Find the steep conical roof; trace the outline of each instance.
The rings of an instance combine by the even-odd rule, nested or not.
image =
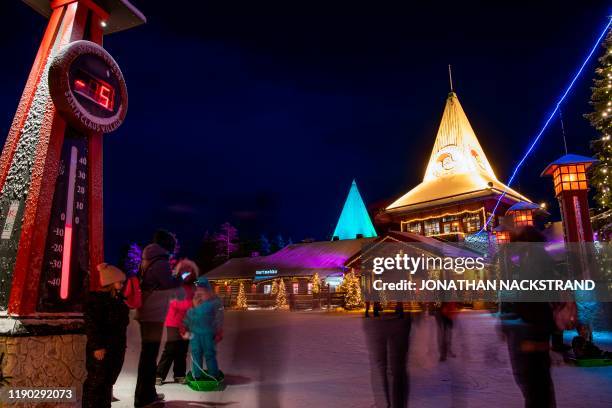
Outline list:
[[[357,187],[356,181],[353,180],[337,224],[332,236],[342,239],[355,239],[360,234],[363,238],[376,237],[377,235],[364,203]]]
[[[506,186],[498,180],[481,146],[455,93],[451,92],[447,98],[445,107],[429,161],[424,175],[423,182],[390,205],[387,209],[409,206],[424,203],[435,205],[437,200],[447,200],[452,197],[459,199],[466,194],[487,194],[489,190],[505,191],[509,198],[517,200],[530,201],[519,193]]]

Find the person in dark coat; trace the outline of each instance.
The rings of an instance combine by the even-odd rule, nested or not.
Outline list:
[[[143,257],[140,268],[142,297],[142,306],[137,310],[136,319],[140,323],[141,343],[141,348],[134,402],[134,407],[143,407],[158,401],[163,401],[165,395],[157,393],[155,388],[157,361],[163,330],[164,321],[168,310],[169,301],[175,296],[177,288],[181,285],[182,281],[179,277],[173,275],[169,260],[176,247],[176,238],[166,230],[158,230],[154,236],[153,243],[144,248]]]
[[[97,291],[91,292],[85,305],[85,329],[87,337],[86,358],[87,377],[83,386],[82,408],[111,408],[113,386],[119,375],[123,365],[126,347],[126,332],[129,321],[129,309],[123,299],[120,291],[126,278],[125,274],[116,267],[103,263],[98,266],[101,288]]]
[[[506,337],[511,365],[515,381],[523,395],[525,408],[556,408],[556,400],[554,386],[550,370],[550,337],[556,329],[554,319],[552,306],[546,302],[521,301],[519,297],[516,302],[502,304],[501,323],[502,330]],[[522,244],[515,244],[515,250],[519,260],[518,268],[519,278],[546,279],[551,276],[551,272],[554,268],[554,263],[541,245],[528,243],[540,243],[545,242],[544,236],[532,226],[527,226],[518,231],[513,238],[513,242]]]

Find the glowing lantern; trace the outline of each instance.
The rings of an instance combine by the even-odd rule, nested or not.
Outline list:
[[[493,233],[495,237],[497,243],[500,244],[509,243],[510,241],[510,231],[506,230],[501,230],[497,231],[494,231]]]
[[[591,165],[597,161],[593,158],[571,154],[567,154],[547,166],[542,173],[542,176],[552,176],[555,190],[555,194],[559,201],[562,215],[565,237],[566,242],[593,242],[593,237],[591,223],[589,215],[588,196],[588,185],[586,172]]]
[[[545,211],[538,205],[533,203],[521,201],[513,205],[507,210],[506,215],[510,217],[513,223],[514,227],[518,228],[526,226],[534,226],[534,216],[537,211]]]

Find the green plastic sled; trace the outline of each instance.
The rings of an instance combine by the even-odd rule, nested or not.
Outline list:
[[[597,359],[575,359],[575,364],[580,367],[590,367],[611,366],[612,364],[612,359],[609,359],[599,358]]]
[[[186,382],[189,388],[195,391],[217,391],[223,389],[224,377],[224,373],[220,370],[220,378],[216,379],[212,376],[205,370],[203,374],[206,379],[202,379],[198,380],[194,379],[191,372],[188,373],[186,377]]]

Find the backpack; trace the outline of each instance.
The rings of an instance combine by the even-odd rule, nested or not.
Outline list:
[[[140,281],[137,276],[133,276],[128,278],[126,282],[123,290],[123,294],[125,298],[125,302],[127,306],[131,309],[139,309],[142,305],[142,291],[140,285]]]

